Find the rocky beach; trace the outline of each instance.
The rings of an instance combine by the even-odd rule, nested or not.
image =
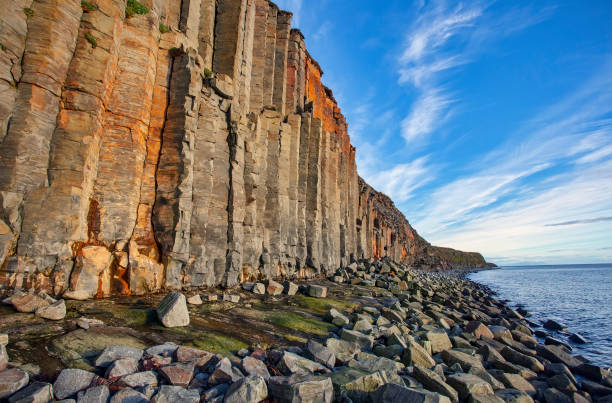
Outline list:
[[[161,294],[135,299],[127,298],[90,301],[54,301],[46,295],[16,293],[4,300],[0,326],[3,345],[0,378],[0,396],[11,402],[46,402],[56,400],[84,402],[258,402],[262,401],[323,402],[389,402],[393,401],[454,402],[608,402],[612,397],[612,378],[610,372],[568,352],[561,324],[551,321],[541,324],[530,322],[528,311],[517,312],[493,297],[487,288],[466,280],[464,271],[424,272],[385,260],[354,263],[335,272],[333,276],[296,282],[244,283],[239,289]]]

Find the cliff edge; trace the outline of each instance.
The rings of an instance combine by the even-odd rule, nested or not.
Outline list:
[[[414,266],[432,268],[486,265],[481,255],[433,247],[419,236],[389,198],[375,191],[358,177],[347,125],[330,89],[321,84],[322,69],[307,51],[302,33],[290,27],[292,15],[267,0],[17,0],[7,3],[0,18],[0,287],[34,289],[78,299],[203,286],[234,286],[244,280],[307,276],[329,272],[358,258],[388,258]]]

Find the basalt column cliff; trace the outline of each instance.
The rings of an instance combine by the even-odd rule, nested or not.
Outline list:
[[[266,0],[3,0],[0,27],[0,278],[1,287],[36,289],[80,299],[118,294],[140,294],[160,289],[219,285],[229,287],[251,279],[302,277],[333,270],[356,259],[389,257],[405,264],[432,267],[484,264],[481,256],[432,247],[419,236],[387,197],[373,190],[358,177],[346,124],[330,90],[321,84],[322,69],[306,50],[303,34],[290,27],[291,15]]]

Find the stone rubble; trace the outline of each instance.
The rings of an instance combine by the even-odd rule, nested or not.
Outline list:
[[[0,397],[8,398],[10,402],[48,402],[53,395],[56,399],[75,399],[79,402],[260,402],[268,400],[282,402],[396,402],[401,401],[448,402],[609,402],[612,398],[612,376],[609,370],[590,364],[580,357],[573,356],[561,345],[542,345],[530,335],[532,331],[523,311],[519,317],[482,287],[452,273],[440,274],[419,272],[385,260],[384,264],[362,262],[351,271],[350,279],[369,274],[379,287],[393,290],[394,298],[379,300],[383,307],[365,306],[353,312],[341,312],[332,307],[324,318],[337,329],[326,338],[308,340],[303,348],[293,347],[266,351],[256,348],[240,350],[238,361],[198,349],[167,342],[142,350],[125,346],[106,347],[94,360],[96,372],[65,368],[52,384],[34,380],[28,385],[28,374],[10,365],[0,373]],[[324,286],[310,284],[302,289],[306,295],[325,295]],[[407,282],[405,290],[393,289],[399,279]],[[6,345],[7,337],[0,334],[0,341]],[[147,365],[157,361],[154,371]],[[288,288],[279,284],[281,291],[286,293]],[[181,299],[172,293],[172,301]]]

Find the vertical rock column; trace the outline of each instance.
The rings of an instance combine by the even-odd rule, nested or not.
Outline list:
[[[276,41],[275,54],[274,80],[273,89],[273,104],[281,116],[285,116],[286,88],[287,60],[289,40],[291,25],[292,13],[283,11],[279,11],[277,17]]]

